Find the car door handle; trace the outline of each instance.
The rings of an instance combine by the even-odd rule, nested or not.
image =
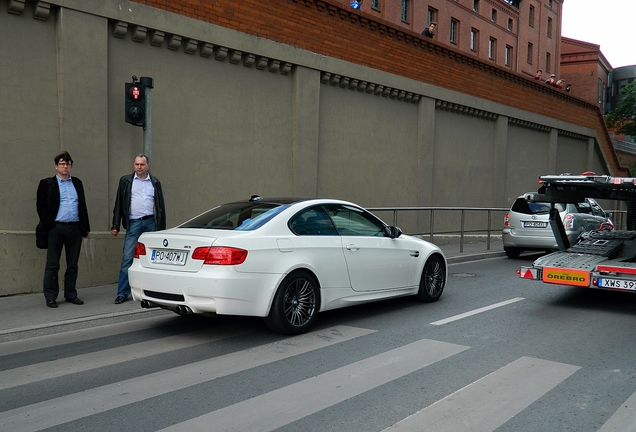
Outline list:
[[[411,251],[410,254],[410,256],[415,257],[419,257],[420,254],[419,251]]]
[[[346,249],[352,251],[357,251],[359,248],[360,247],[354,244],[348,244],[350,245],[346,245]]]

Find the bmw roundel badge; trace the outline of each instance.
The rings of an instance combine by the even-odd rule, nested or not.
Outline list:
[[[169,240],[165,239],[163,241],[163,246],[166,247],[168,246],[168,241]]]

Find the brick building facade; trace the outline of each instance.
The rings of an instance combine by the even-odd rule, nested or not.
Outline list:
[[[606,99],[608,83],[608,78],[612,68],[610,64],[602,53],[599,45],[573,39],[561,37],[561,77],[568,83],[572,84],[571,94],[598,106],[604,115],[606,111]]]
[[[398,1],[380,0],[364,0],[361,9],[362,13],[388,21],[397,27],[420,33],[433,21],[438,23],[434,39],[441,43],[453,46],[461,51],[510,70],[533,76],[538,68],[548,75],[554,73],[559,76],[562,0],[429,0],[425,1],[405,0]],[[347,5],[350,0],[340,0]]]

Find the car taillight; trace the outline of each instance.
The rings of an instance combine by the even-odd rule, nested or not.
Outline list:
[[[135,247],[134,254],[134,258],[139,259],[141,255],[146,255],[146,249],[144,244],[139,242],[138,242]]]
[[[195,260],[204,260],[204,264],[221,265],[235,265],[242,264],[246,259],[248,252],[242,249],[229,247],[214,246],[210,247],[198,247],[193,252],[191,258]]]
[[[504,219],[504,227],[509,227],[510,225],[509,219],[510,217],[509,213],[506,213]]]
[[[574,219],[572,214],[566,214],[563,221],[564,227],[566,229],[573,229],[574,227]]]

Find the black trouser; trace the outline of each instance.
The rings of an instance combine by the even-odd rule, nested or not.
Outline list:
[[[47,257],[43,283],[44,287],[44,295],[46,300],[56,300],[59,293],[58,273],[60,266],[60,259],[63,246],[66,253],[66,263],[67,265],[64,278],[64,299],[73,299],[77,297],[76,282],[78,271],[78,262],[81,248],[82,240],[79,223],[68,223],[56,222],[56,226],[49,231]]]

